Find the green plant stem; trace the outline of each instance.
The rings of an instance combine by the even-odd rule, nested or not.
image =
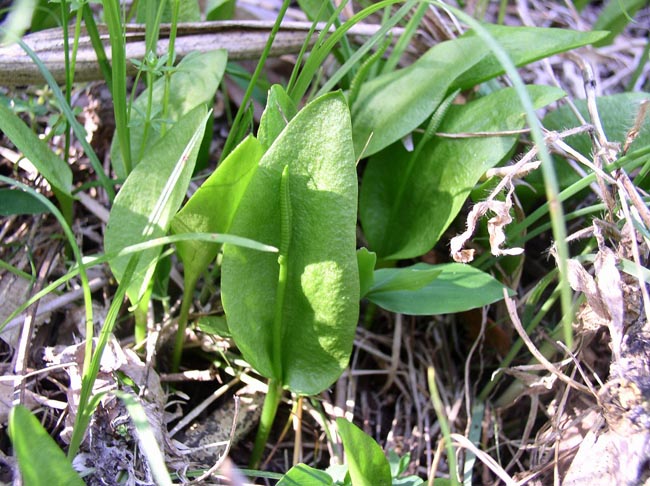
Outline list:
[[[149,298],[152,291],[148,290],[133,310],[135,322],[134,336],[136,344],[143,342],[147,336],[147,320],[148,316]]]
[[[441,399],[439,393],[435,379],[435,369],[429,366],[427,375],[428,379],[428,385],[432,403],[438,420],[447,452],[447,457],[449,468],[449,472],[451,484],[455,486],[459,486],[457,471],[456,457],[451,437],[451,430],[445,414],[443,404]]]
[[[66,69],[65,98],[67,103],[71,104],[71,95],[74,72],[70,62],[69,43],[69,33],[68,29],[62,29],[63,37],[63,42],[64,60]],[[68,121],[65,122],[65,134],[64,159],[67,162],[69,158],[71,135],[70,125]],[[66,0],[61,0],[60,7],[62,24],[66,27],[69,23],[69,18],[68,5]]]
[[[280,382],[274,379],[270,379],[268,385],[268,391],[265,397],[260,422],[255,441],[249,465],[252,470],[258,468],[273,425],[282,394],[282,388]]]
[[[130,259],[121,282],[117,288],[105,319],[96,347],[89,361],[89,365],[83,374],[77,414],[68,451],[68,458],[74,458],[78,451],[92,414],[96,401],[91,399],[95,381],[98,373],[103,351],[112,333],[125,297],[128,286],[140,259],[140,254],[136,253]],[[90,354],[87,346],[86,353],[86,358],[90,358]],[[87,340],[92,351],[92,339]]]
[[[259,77],[264,68],[274,40],[279,29],[285,14],[290,4],[290,0],[283,0],[283,2],[264,49],[246,90],[240,107],[237,113],[231,129],[227,138],[220,158],[220,162],[224,160],[232,150],[237,142],[235,137],[239,132],[239,126],[244,113],[246,113],[248,104],[250,100]]]
[[[178,323],[178,327],[172,357],[172,372],[178,372],[182,356],[185,334],[194,291],[198,280],[197,276],[193,275],[188,276],[187,273],[184,277],[184,286],[182,302],[179,314]]]
[[[169,37],[167,67],[164,73],[165,79],[164,87],[162,112],[163,120],[167,120],[167,115],[169,111],[169,104],[172,68],[175,58],[175,43],[177,32],[177,27],[179,15],[180,1],[178,0],[173,0],[172,9],[172,19]],[[163,136],[167,129],[167,124],[163,123],[161,132]]]
[[[123,173],[128,176],[133,168],[131,157],[130,136],[127,113],[126,66],[125,39],[121,19],[119,2],[115,0],[103,0],[104,12],[109,32],[112,57],[111,75],[112,81],[112,93],[117,134],[120,142],[120,149],[123,161]]]
[[[347,21],[339,28],[325,41],[320,49],[314,49],[308,59],[296,82],[294,89],[290,94],[295,103],[301,98],[307,90],[313,76],[334,46],[345,34],[352,27],[370,15],[384,8],[397,3],[401,3],[402,0],[388,0],[371,5],[355,15]],[[366,54],[375,44],[383,40],[390,29],[400,21],[411,9],[418,0],[408,0],[396,13],[393,18],[385,22],[380,29],[339,68],[318,91],[317,96],[330,91],[349,70],[357,66],[362,56]]]
[[[396,68],[400,58],[408,47],[412,38],[417,32],[417,30],[422,19],[429,7],[427,3],[421,3],[416,9],[411,18],[408,22],[404,32],[399,38],[392,52],[381,70],[381,75],[392,71]]]
[[[98,64],[105,80],[108,90],[112,93],[112,82],[111,67],[105,52],[92,11],[87,3],[83,5],[83,11],[82,13],[85,26],[98,59]]]

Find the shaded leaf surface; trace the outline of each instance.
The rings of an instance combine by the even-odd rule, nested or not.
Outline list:
[[[266,153],[241,202],[231,227],[231,233],[256,239],[283,248],[288,243],[285,299],[276,301],[279,282],[278,256],[225,245],[222,270],[222,299],[231,332],[244,357],[264,376],[275,379],[296,393],[317,394],[336,380],[348,362],[358,317],[359,285],[356,257],[356,215],[357,181],[348,110],[341,93],[334,93],[322,97],[307,105],[289,124]],[[281,246],[281,229],[283,225],[280,185],[284,168],[288,169],[286,210],[291,213],[288,242]],[[279,356],[272,349],[279,349]]]
[[[605,134],[610,142],[624,143],[627,133],[632,127],[638,112],[640,104],[643,100],[650,100],[650,93],[622,93],[609,96],[597,97],[596,103]],[[575,116],[568,106],[563,106],[547,114],[543,121],[543,125],[550,130],[561,131],[579,125]],[[581,134],[565,138],[565,142],[590,160],[592,160],[593,147],[589,135]],[[565,188],[579,180],[580,176],[557,156],[555,167],[561,187]],[[629,147],[629,153],[650,144],[650,118],[646,118],[636,139]],[[539,195],[544,195],[543,180],[540,174],[533,172],[525,180],[537,190]],[[585,100],[575,100],[574,103],[585,119],[589,120]],[[525,186],[519,189],[525,191]]]
[[[375,283],[368,293],[366,298],[379,306],[392,312],[413,315],[433,315],[462,312],[467,310],[484,306],[503,299],[503,292],[504,286],[490,275],[468,265],[453,263],[434,265],[419,263],[410,267],[391,269],[380,269],[375,271]],[[395,281],[397,275],[407,270],[433,271],[438,272],[437,278],[430,281],[427,285],[415,290],[406,289],[402,290],[394,289],[388,291],[382,290],[385,285]]]
[[[483,24],[484,28],[497,40],[516,66],[521,66],[558,53],[565,52],[586,45],[594,43],[605,37],[607,33],[598,31],[584,32],[568,29],[508,26],[489,24]],[[477,64],[467,71],[454,82],[454,88],[467,89],[494,77],[502,75],[505,71],[494,55],[490,53]],[[469,31],[463,38],[475,38],[475,31]]]
[[[458,213],[474,185],[485,171],[499,163],[513,149],[517,136],[496,136],[455,139],[436,137],[426,142],[417,159],[398,142],[370,159],[363,176],[360,197],[360,219],[370,246],[381,258],[392,259],[416,257],[429,251]],[[517,129],[524,126],[523,108],[514,89],[508,88],[465,105],[451,107],[438,131],[449,133],[491,132]],[[544,106],[562,95],[561,90],[544,86],[530,86],[528,90],[536,107]]]

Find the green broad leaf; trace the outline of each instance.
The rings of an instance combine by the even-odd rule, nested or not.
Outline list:
[[[497,40],[516,66],[520,66],[563,52],[594,43],[606,36],[608,32],[584,32],[567,29],[553,28],[523,27],[512,27],[490,24],[483,24],[484,28]],[[453,85],[454,89],[460,89],[464,90],[495,77],[504,74],[504,69],[494,55],[490,54],[473,66],[455,81]],[[469,31],[463,38],[476,38],[474,31]]]
[[[466,89],[503,73],[503,68],[482,41],[470,32],[467,36],[436,45],[409,67],[380,76],[364,84],[351,108],[353,123],[353,134],[356,156],[369,156],[390,145],[410,133],[428,119],[447,94],[457,89]],[[563,29],[550,29],[485,25],[517,65],[523,65],[554,54],[592,43],[602,38],[606,34],[601,32],[580,32]]]
[[[339,434],[342,440],[349,469],[349,473],[352,480],[352,486],[390,486],[392,482],[390,465],[381,448],[373,439],[356,426],[345,419],[339,417],[336,422]]]
[[[258,132],[258,138],[265,151],[270,147],[273,142],[290,121],[297,114],[297,108],[282,86],[278,85],[273,85],[270,89],[268,94],[266,107],[262,115]]]
[[[394,144],[370,159],[363,175],[360,193],[360,221],[371,249],[384,259],[402,259],[420,256],[432,248],[459,212],[473,187],[486,170],[496,165],[512,151],[518,136],[507,136],[456,138],[433,137],[424,144],[416,159],[415,152],[408,152],[401,143]],[[465,105],[452,105],[437,132],[451,133],[494,132],[519,129],[524,126],[525,118],[522,106],[514,89],[507,88]],[[563,96],[562,90],[544,86],[529,86],[528,91],[537,109]]]
[[[54,440],[27,408],[19,405],[11,409],[9,419],[9,433],[22,477],[23,484],[33,486],[47,486],[58,485],[81,486],[85,484],[73,468],[70,462]]]
[[[378,281],[374,275],[375,282],[369,290],[367,294],[376,295],[385,292],[412,291],[417,291],[428,285],[440,275],[441,270],[435,267],[419,268],[411,266],[411,267],[396,268],[388,274],[388,278]]]
[[[357,261],[359,270],[360,284],[360,296],[362,299],[374,284],[374,271],[377,259],[375,253],[369,251],[365,248],[361,248],[357,250]]]
[[[263,153],[261,144],[253,137],[248,137],[232,151],[229,155],[200,187],[173,219],[171,225],[172,232],[176,234],[189,233],[228,233],[236,210],[257,167]],[[184,265],[184,273],[196,280],[214,259],[220,249],[220,245],[194,240],[188,240],[176,243],[178,254]]]
[[[609,141],[621,144],[625,142],[628,132],[632,129],[641,104],[644,100],[650,100],[650,93],[638,92],[630,92],[596,98],[596,105],[603,128]],[[544,127],[550,130],[562,131],[580,124],[573,113],[566,104],[561,107],[547,114],[543,121]],[[564,138],[565,142],[586,157],[591,160],[593,151],[591,140],[587,133]],[[629,152],[650,145],[650,117],[646,116],[637,136],[628,149]],[[587,121],[589,117],[585,100],[574,100],[574,105]]]
[[[39,214],[49,212],[48,208],[37,199],[30,194],[20,190],[10,189],[0,189],[0,216],[4,217],[21,214]]]
[[[622,93],[609,96],[597,97],[596,104],[603,128],[609,141],[619,143],[623,146],[628,132],[632,128],[642,101],[650,99],[650,93]],[[579,125],[578,121],[568,106],[564,105],[546,115],[543,121],[544,128],[554,131],[562,131]],[[580,176],[565,163],[560,157],[556,156],[555,168],[561,188],[566,188],[579,180]],[[563,141],[583,155],[589,160],[592,160],[593,149],[590,137],[586,133],[565,138]],[[646,117],[636,139],[631,143],[628,152],[650,145],[650,118]],[[536,190],[538,198],[544,196],[544,185],[542,175],[534,171],[526,179],[527,184]],[[574,103],[585,119],[590,120],[585,100],[575,100]],[[526,186],[518,187],[518,193],[527,193]]]
[[[162,125],[175,123],[197,106],[210,104],[222,79],[227,59],[227,52],[222,49],[203,53],[197,53],[189,55],[179,62],[171,76],[167,114],[163,117],[162,111],[164,91],[164,77],[156,81],[153,86],[151,120],[146,120],[147,115],[148,94],[146,90],[133,103],[129,122],[132,160],[134,167],[154,147],[161,136]],[[118,138],[114,137],[111,149],[112,164],[120,178],[127,177],[123,172],[123,161]],[[148,123],[147,134],[145,139],[145,127]]]
[[[277,484],[277,486],[331,486],[333,482],[332,478],[325,472],[311,467],[305,464],[297,464],[288,471]]]
[[[351,108],[355,152],[358,157],[371,155],[400,139],[411,132],[430,116],[445,97],[455,79],[488,54],[482,42],[477,39],[458,39],[436,45],[409,67],[386,74],[364,83]]]
[[[647,0],[609,0],[596,21],[593,26],[594,30],[608,31],[608,35],[593,45],[598,47],[611,44],[614,40],[625,28],[631,22],[635,22],[632,18],[642,6],[647,5]]]
[[[400,290],[375,292],[371,289],[366,298],[381,307],[392,312],[411,315],[435,315],[461,312],[484,306],[503,299],[504,286],[490,275],[471,266],[458,263],[452,263],[433,265],[418,263],[406,269],[432,270],[439,272],[438,276],[427,285],[416,290]],[[393,268],[375,270],[375,288],[381,288],[384,282],[389,282],[394,279],[396,274],[405,270],[404,268]]]
[[[322,9],[323,0],[297,0],[301,10],[305,13],[310,21],[319,21],[324,22],[328,21],[330,17],[333,12],[333,8],[329,6],[324,9]],[[321,14],[319,17],[319,12]]]
[[[175,124],[167,133],[145,156],[140,164],[132,171],[115,199],[109,218],[104,237],[105,250],[107,254],[119,251],[128,246],[163,236],[167,233],[172,219],[182,202],[189,183],[208,115],[204,106],[198,106]],[[133,304],[137,303],[147,288],[154,270],[156,262],[161,252],[160,246],[142,252],[134,277],[128,287],[127,294]],[[109,260],[111,269],[116,278],[120,281],[131,256],[122,256]]]
[[[0,103],[0,129],[33,165],[49,184],[67,196],[71,196],[72,178],[72,171],[66,162],[55,155],[44,141],[39,138],[12,110]]]
[[[231,233],[265,242],[280,248],[280,255],[264,254],[225,244],[222,267],[222,300],[231,333],[244,358],[261,374],[277,381],[295,393],[310,395],[317,394],[334,382],[347,365],[351,351],[359,310],[359,282],[356,254],[357,179],[348,108],[341,93],[331,93],[317,99],[303,108],[281,133],[263,157],[241,201],[230,229]]]

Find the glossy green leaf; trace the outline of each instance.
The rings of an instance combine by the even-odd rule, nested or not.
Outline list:
[[[263,153],[261,144],[254,137],[248,137],[239,145],[230,154],[205,181],[173,219],[171,225],[172,232],[177,234],[186,233],[227,233],[239,203],[255,171]],[[176,243],[178,254],[184,265],[184,272],[198,277],[214,259],[219,251],[220,245],[194,240],[189,240]]]
[[[461,38],[437,44],[409,67],[380,76],[364,84],[352,107],[353,135],[356,154],[369,156],[388,146],[410,133],[427,119],[449,92],[459,88],[465,89],[503,73],[503,69],[482,41],[472,34]],[[594,32],[580,32],[563,29],[548,29],[520,27],[486,26],[518,66],[553,54],[591,43],[603,37],[604,33]]]
[[[633,18],[636,13],[642,6],[647,5],[647,0],[609,0],[596,21],[593,26],[594,30],[608,31],[608,35],[600,41],[594,44],[600,46],[611,44],[614,40],[625,28],[630,22],[634,22]]]
[[[400,143],[396,143],[370,159],[363,176],[360,195],[360,219],[371,249],[384,259],[399,259],[415,257],[424,254],[432,248],[458,213],[474,185],[484,173],[508,155],[516,143],[517,136],[494,136],[496,137],[450,138],[435,137],[425,143],[417,158]],[[508,88],[467,104],[450,106],[438,132],[453,133],[492,132],[523,128],[525,120],[522,107],[514,89]],[[529,86],[529,92],[537,109],[563,96],[562,90],[544,86]]]
[[[22,477],[23,484],[31,486],[47,486],[58,485],[81,486],[85,484],[73,468],[64,453],[36,418],[24,407],[19,405],[12,408],[9,418],[9,433]]]
[[[116,252],[128,246],[165,235],[169,228],[172,218],[182,203],[192,172],[207,118],[205,106],[198,106],[175,124],[167,133],[146,155],[140,164],[131,172],[114,201],[105,233],[104,241],[106,253]],[[127,294],[133,303],[138,301],[148,286],[157,259],[161,251],[159,246],[142,252],[134,277],[127,290]],[[124,256],[110,260],[110,267],[117,279],[121,279],[130,257]]]
[[[375,284],[366,296],[367,299],[381,307],[392,312],[413,315],[434,315],[461,312],[493,303],[502,299],[504,286],[488,274],[468,265],[453,263],[434,265],[419,263],[410,267],[375,270]],[[425,270],[439,272],[438,276],[428,284],[416,290],[403,290],[381,291],[383,285],[394,280],[399,273],[408,270]]]
[[[280,133],[297,113],[297,108],[282,86],[278,85],[273,85],[269,90],[266,107],[260,121],[260,125],[258,131],[258,138],[262,146],[267,150]]]
[[[45,142],[38,137],[33,131],[26,126],[22,120],[7,107],[0,103],[0,129],[25,156],[51,185],[67,196],[71,196],[72,178],[72,171],[66,162],[55,155]]]
[[[370,156],[411,132],[430,116],[443,99],[450,88],[453,81],[487,54],[482,42],[474,38],[444,42],[436,45],[409,67],[386,74],[364,83],[351,109],[355,152],[358,156]]]
[[[145,121],[148,99],[147,91],[141,94],[136,100],[131,108],[129,125],[132,160],[134,167],[138,165],[140,157],[144,156],[155,146],[161,135],[161,128],[163,123],[174,123],[196,107],[200,105],[206,106],[211,102],[220,83],[226,66],[227,54],[226,50],[217,50],[209,52],[193,54],[186,57],[180,62],[171,76],[169,94],[168,111],[163,121],[162,112],[164,88],[164,78],[157,80],[153,86],[152,103],[153,109],[151,122],[145,141]],[[121,170],[123,163],[118,139],[114,137],[111,149],[112,164],[121,179],[126,176]]]
[[[333,482],[332,478],[325,472],[311,467],[305,464],[297,464],[288,471],[277,484],[277,486],[331,486]]]
[[[380,446],[369,436],[356,426],[345,419],[339,417],[336,421],[339,434],[342,440],[353,486],[391,486],[391,471],[389,463]]]
[[[400,291],[417,291],[428,285],[440,275],[441,270],[434,267],[421,268],[412,266],[410,267],[394,268],[388,275],[388,277],[380,281],[376,280],[376,274],[374,283],[368,292],[371,296],[375,296],[380,293],[386,292],[390,293]]]
[[[225,245],[222,268],[222,299],[230,330],[245,359],[261,374],[278,382],[298,394],[317,394],[335,381],[348,363],[358,317],[359,283],[356,255],[356,221],[357,181],[349,114],[344,98],[340,93],[332,93],[319,98],[306,106],[281,133],[263,157],[238,208],[230,230],[234,234],[252,238],[280,248],[280,257]]]
[[[357,261],[359,270],[360,284],[360,297],[363,298],[370,289],[374,283],[374,271],[376,263],[376,254],[367,250],[366,248],[360,248],[357,252]]]
[[[603,38],[608,33],[599,31],[585,32],[567,29],[528,27],[514,27],[490,24],[483,24],[484,28],[494,37],[508,54],[516,66],[521,66],[555,54],[568,51],[585,45],[592,44]],[[487,80],[504,74],[504,70],[496,58],[491,54],[469,69],[453,83],[454,88],[467,89]],[[475,31],[471,31],[461,38],[475,38]]]

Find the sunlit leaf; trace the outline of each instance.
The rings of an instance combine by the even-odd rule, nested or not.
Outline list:
[[[73,468],[64,453],[36,418],[24,407],[19,405],[12,408],[9,418],[9,433],[22,477],[23,484],[31,486],[47,486],[58,485],[81,486],[85,484]]]
[[[222,268],[222,299],[230,330],[245,359],[263,375],[274,379],[298,394],[316,394],[333,383],[348,363],[358,317],[359,287],[356,254],[356,217],[357,181],[348,108],[341,93],[332,93],[319,98],[305,107],[286,127],[265,154],[239,206],[231,227],[231,233],[262,241],[280,248],[280,257],[225,245]],[[282,278],[280,260],[287,275]]]
[[[205,106],[199,106],[186,115],[168,131],[166,135],[148,152],[140,164],[132,171],[115,199],[106,229],[104,239],[106,253],[116,252],[128,246],[165,235],[169,228],[172,218],[182,203],[193,169],[207,117]],[[162,248],[156,247],[142,252],[135,275],[128,288],[127,294],[133,303],[137,302],[146,290],[156,263]],[[117,278],[121,279],[130,257],[116,257],[110,261],[111,269]]]
[[[336,422],[344,447],[350,475],[352,482],[352,486],[391,486],[391,471],[389,463],[380,446],[369,436],[356,426],[345,419],[339,418]]]

